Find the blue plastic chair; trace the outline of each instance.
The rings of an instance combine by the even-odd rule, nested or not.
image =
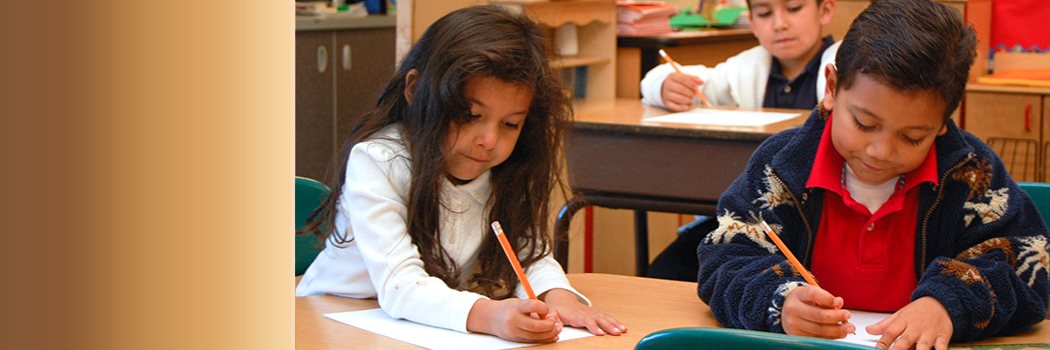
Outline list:
[[[636,345],[635,350],[695,349],[732,350],[741,349],[804,350],[871,350],[871,347],[831,340],[757,331],[722,328],[678,328],[658,331],[646,336]]]
[[[1018,185],[1031,197],[1044,221],[1050,227],[1050,184],[1037,182],[1018,182]],[[1050,311],[1048,311],[1046,318],[1050,320]]]
[[[301,230],[305,227],[307,219],[312,212],[321,205],[330,192],[329,188],[323,184],[313,179],[296,176],[295,181],[295,232]],[[302,275],[316,257],[323,249],[317,236],[313,234],[296,234],[295,239],[295,276]]]

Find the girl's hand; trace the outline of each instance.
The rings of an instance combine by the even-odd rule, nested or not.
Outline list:
[[[590,307],[580,302],[577,298],[576,294],[564,289],[557,288],[547,291],[542,297],[551,309],[551,313],[563,323],[574,327],[587,328],[593,335],[602,335],[606,334],[619,335],[627,331],[627,327],[613,318]]]
[[[696,95],[695,91],[705,82],[698,77],[676,72],[672,72],[663,82],[661,88],[661,97],[664,104],[669,110],[676,111],[684,111],[689,109]]]
[[[850,313],[846,310],[841,310],[843,303],[842,298],[834,296],[822,288],[815,286],[800,286],[789,292],[784,301],[781,320],[785,333],[792,335],[797,335],[833,339],[845,338],[847,334],[855,333],[855,326],[849,323]]]
[[[504,300],[479,299],[473,306],[468,314],[467,325],[467,331],[491,334],[510,341],[519,342],[549,343],[557,341],[562,327],[555,317],[540,317],[535,315],[548,315],[550,310],[546,304],[540,301],[528,299],[509,298]]]
[[[903,349],[927,350],[931,349],[946,350],[953,333],[953,326],[949,315],[941,303],[933,297],[926,296],[913,301],[889,317],[865,328],[868,333],[874,335],[882,335],[876,346],[885,349]]]

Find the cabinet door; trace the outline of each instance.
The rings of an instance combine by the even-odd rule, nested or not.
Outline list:
[[[336,117],[338,134],[336,140],[337,147],[341,147],[352,126],[362,114],[371,111],[374,107],[385,85],[394,73],[395,63],[395,35],[394,28],[375,28],[371,29],[344,30],[335,32],[335,46],[337,61],[333,67],[336,72]]]
[[[1004,93],[978,91],[972,91],[966,93],[966,118],[967,130],[988,144],[1002,159],[1012,177],[1017,181],[1038,181],[1041,177],[1041,134],[1043,119],[1041,115],[1042,106],[1041,104],[1042,96],[1034,94]]]
[[[1041,162],[1042,160],[1041,175],[1040,182],[1050,182],[1050,173],[1047,169],[1050,164],[1050,143],[1050,95],[1042,95],[1042,107],[1041,119],[1043,123],[1042,141],[1043,139]],[[1050,313],[1048,313],[1048,318],[1050,318]]]
[[[333,98],[334,82],[333,64],[335,60],[332,48],[333,44],[333,35],[331,31],[304,31],[296,33],[296,141],[296,175],[307,177],[323,181],[327,167],[332,158],[334,150],[334,113],[335,103]]]

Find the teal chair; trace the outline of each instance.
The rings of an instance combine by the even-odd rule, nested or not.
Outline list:
[[[793,350],[799,349],[812,350],[871,350],[871,347],[831,340],[757,331],[722,328],[676,328],[654,332],[646,336],[636,345],[635,350],[705,349],[720,350],[750,349]]]
[[[1031,197],[1044,221],[1050,227],[1050,184],[1037,182],[1018,182],[1018,185]],[[1046,319],[1050,319],[1050,311],[1049,309],[1046,318]]]
[[[314,210],[321,205],[330,192],[329,188],[323,184],[313,179],[296,176],[295,181],[295,232],[304,229],[307,219]],[[323,249],[317,236],[313,234],[295,234],[295,276],[302,275],[316,257]]]
[[[1044,221],[1050,226],[1050,184],[1038,182],[1018,182],[1018,184],[1033,200]]]

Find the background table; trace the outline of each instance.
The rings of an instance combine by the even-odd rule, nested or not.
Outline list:
[[[757,146],[774,133],[802,124],[811,111],[803,110],[771,109],[716,108],[734,110],[753,110],[799,113],[799,117],[759,127],[680,124],[646,122],[645,119],[670,113],[665,109],[646,106],[636,99],[620,99],[577,106],[573,132],[567,142],[567,158],[570,184],[576,196],[565,205],[558,218],[554,256],[564,268],[568,266],[568,240],[569,224],[575,212],[589,205],[618,209],[635,209],[636,275],[644,276],[649,263],[647,211],[655,211],[686,214],[714,215],[719,196],[742,172]]]

